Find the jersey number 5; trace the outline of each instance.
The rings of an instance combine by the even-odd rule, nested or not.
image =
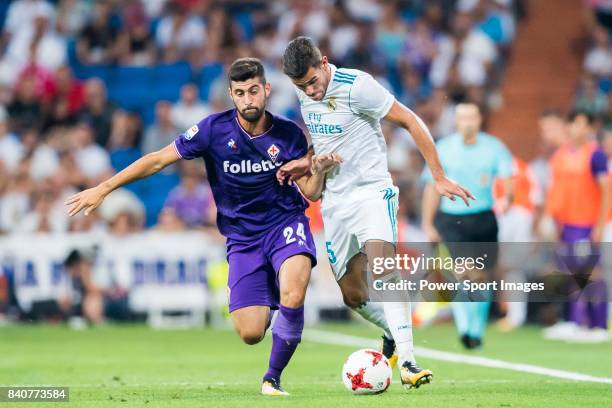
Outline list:
[[[336,263],[337,259],[331,247],[331,242],[327,241],[326,242],[326,247],[330,263]]]

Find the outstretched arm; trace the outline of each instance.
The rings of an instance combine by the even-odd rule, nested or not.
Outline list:
[[[147,154],[130,165],[126,168],[109,179],[101,183],[97,186],[83,191],[72,196],[66,200],[65,205],[72,205],[69,211],[69,215],[74,216],[84,209],[84,214],[87,215],[98,207],[109,193],[124,185],[149,176],[158,172],[167,166],[177,161],[181,158],[177,152],[173,142],[171,144],[158,151]]]
[[[428,183],[423,191],[422,204],[422,228],[428,238],[432,242],[438,242],[442,239],[434,225],[434,219],[439,207],[440,197],[433,184]]]
[[[280,167],[276,174],[277,179],[280,185],[283,185],[287,179],[289,184],[294,181],[308,174],[311,169],[312,163],[312,158],[314,154],[314,150],[312,146],[310,146],[307,152],[304,156],[299,159],[293,160],[287,163]]]
[[[301,177],[295,181],[303,195],[311,201],[317,201],[321,196],[324,186],[325,178],[325,174],[334,168],[338,164],[342,163],[342,158],[336,153],[314,156],[312,157],[312,166],[309,174]]]
[[[432,174],[435,184],[436,189],[440,195],[445,196],[454,201],[458,195],[469,207],[469,198],[474,199],[470,192],[447,177],[441,165],[434,141],[425,123],[412,111],[395,100],[388,113],[384,118],[406,129],[412,136],[419,150],[423,156]]]

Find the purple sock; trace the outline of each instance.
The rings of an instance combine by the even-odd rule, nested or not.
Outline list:
[[[590,302],[588,311],[589,317],[589,326],[592,328],[596,328],[607,329],[608,311],[608,306],[607,287],[605,281],[601,280],[597,280],[590,285],[587,289],[589,289],[589,298]]]
[[[584,300],[580,300],[578,301],[574,301],[569,303],[569,309],[570,321],[574,322],[577,326],[588,326],[588,315],[587,317],[588,303]]]
[[[607,328],[608,312],[607,302],[608,298],[606,285],[604,281],[599,280],[591,283],[585,287],[581,295],[583,299],[570,303],[570,314],[571,320],[580,326],[594,328]]]
[[[277,319],[272,330],[272,348],[269,361],[269,367],[263,378],[273,378],[279,380],[283,370],[287,365],[301,340],[301,336],[304,324],[304,310],[303,306],[296,308],[291,308],[281,305]]]
[[[608,302],[595,302],[590,304],[590,311],[589,309],[590,317],[590,324],[591,328],[599,328],[607,330],[608,322]]]

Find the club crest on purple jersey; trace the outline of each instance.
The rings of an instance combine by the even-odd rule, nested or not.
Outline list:
[[[272,144],[267,150],[267,152],[269,155],[272,161],[275,162],[280,152],[280,149],[274,144]]]
[[[303,213],[308,204],[295,186],[277,186],[276,171],[284,162],[301,158],[308,152],[308,143],[302,131],[297,124],[285,118],[269,114],[272,122],[269,130],[264,137],[251,138],[240,126],[236,108],[210,115],[203,119],[195,126],[189,128],[175,140],[175,146],[181,158],[189,160],[203,157],[212,192],[217,208],[217,224],[221,233],[228,238],[244,241],[254,238],[285,222],[288,217]]]

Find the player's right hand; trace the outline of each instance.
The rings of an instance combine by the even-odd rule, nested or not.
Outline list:
[[[456,200],[456,196],[462,199],[466,205],[466,206],[470,206],[469,199],[475,200],[471,193],[465,188],[461,186],[457,183],[447,177],[443,177],[442,179],[436,181],[435,184],[436,189],[440,195],[448,198],[454,202]]]
[[[100,185],[92,188],[85,190],[70,197],[65,201],[65,205],[72,205],[69,211],[69,216],[74,216],[83,210],[85,216],[89,215],[94,210],[102,203],[107,193],[103,189]]]

